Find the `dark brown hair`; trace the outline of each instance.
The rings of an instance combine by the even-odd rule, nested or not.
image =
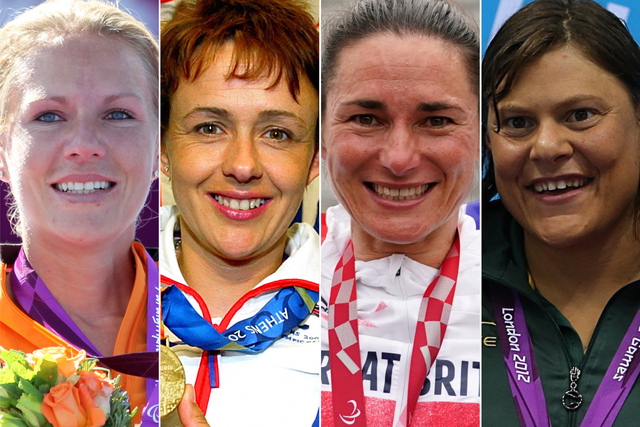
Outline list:
[[[276,86],[284,77],[294,100],[299,92],[301,77],[307,75],[317,92],[319,77],[319,51],[318,32],[312,18],[301,3],[296,0],[209,0],[185,1],[178,5],[171,20],[163,27],[161,35],[161,113],[162,133],[166,130],[170,114],[170,99],[182,80],[195,81],[215,59],[218,51],[228,42],[234,43],[234,53],[227,78],[235,78],[251,80],[267,75],[274,78],[272,86]]]
[[[488,109],[492,108],[498,118],[497,105],[510,91],[522,71],[552,49],[568,44],[578,49],[588,58],[603,69],[617,77],[627,89],[634,105],[640,105],[640,49],[624,23],[616,16],[592,0],[537,0],[524,7],[506,21],[491,42],[486,51],[483,62],[482,84],[483,90],[483,120],[486,138],[489,131],[487,121]],[[495,183],[493,163],[490,152],[485,144],[483,148],[484,159],[483,198],[485,204],[499,195]],[[640,183],[635,212],[640,213]],[[499,126],[496,132],[500,132]]]
[[[466,64],[473,92],[478,93],[479,50],[478,31],[476,23],[455,1],[445,0],[352,0],[350,9],[335,15],[323,24],[322,91],[321,103],[324,108],[328,92],[332,85],[339,56],[343,49],[366,38],[380,34],[393,34],[401,36],[414,35],[432,37],[443,40],[460,49]]]

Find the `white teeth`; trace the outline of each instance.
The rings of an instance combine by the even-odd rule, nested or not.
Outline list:
[[[66,182],[54,184],[54,186],[58,191],[65,192],[73,194],[88,194],[92,193],[96,191],[103,190],[110,188],[113,184],[109,182],[105,181],[92,181],[90,182]]]
[[[400,189],[396,188],[390,188],[382,186],[377,184],[373,184],[373,190],[377,195],[389,200],[397,200],[395,201],[413,199],[417,198],[421,196],[426,192],[430,185],[424,185],[413,187],[404,187]]]
[[[213,196],[216,201],[222,205],[231,209],[236,210],[241,210],[241,211],[254,209],[260,207],[265,203],[265,199],[260,198],[256,199],[236,199],[223,197],[217,194]]]
[[[569,188],[577,188],[581,187],[585,185],[586,181],[585,179],[575,179],[573,180],[563,180],[543,182],[538,182],[533,185],[534,190],[539,193],[547,191],[562,190]]]

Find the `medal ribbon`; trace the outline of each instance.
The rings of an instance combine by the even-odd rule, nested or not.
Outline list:
[[[350,240],[336,267],[332,282],[329,307],[329,340],[334,426],[367,427],[362,377],[358,327],[355,263],[353,244]],[[440,273],[426,289],[421,302],[411,356],[408,395],[408,401],[401,414],[399,422],[401,426],[409,426],[412,414],[429,371],[438,354],[444,338],[454,297],[458,274],[460,253],[459,235],[456,234],[453,244],[442,265]]]
[[[223,332],[219,332],[212,324],[208,322],[193,308],[180,289],[175,286],[171,286],[162,293],[162,317],[165,325],[186,344],[205,350],[235,351],[251,354],[261,353],[278,339],[287,334],[300,325],[309,315],[315,306],[318,296],[318,292],[310,291],[304,288],[295,286],[288,286],[283,288],[263,306],[255,316],[238,322]]]
[[[96,358],[107,367],[129,375],[146,377],[146,393],[147,405],[142,414],[142,426],[157,426],[159,422],[159,410],[158,384],[159,370],[158,366],[159,338],[159,276],[158,269],[151,256],[146,252],[147,268],[147,353],[132,353],[109,357],[104,357],[81,331],[60,305],[30,265],[22,248],[10,274],[10,282],[12,291],[22,309],[35,321],[62,338],[70,344],[79,349],[84,349],[90,357]]]
[[[512,392],[522,427],[550,426],[544,395],[537,369],[532,345],[519,297],[515,291],[501,292],[493,291],[492,296],[495,316]],[[640,353],[636,354],[640,346],[640,310],[636,314],[619,346],[597,391],[585,415],[580,427],[611,427],[640,373]]]
[[[299,279],[285,279],[263,285],[245,294],[226,315],[219,326],[212,325],[208,310],[202,298],[192,289],[173,281],[165,276],[161,276],[162,283],[169,286],[162,291],[162,318],[165,325],[186,344],[203,349],[203,353],[198,371],[195,387],[196,393],[196,403],[206,415],[210,390],[218,386],[217,375],[217,353],[222,350],[237,351],[250,354],[255,354],[265,350],[278,339],[287,334],[300,325],[313,311],[318,299],[318,284]],[[240,307],[248,300],[262,293],[282,288],[256,315],[228,327],[230,321]],[[202,316],[196,312],[182,292],[186,292],[196,299],[202,311]],[[193,335],[212,333],[207,337]],[[205,383],[204,378],[210,380]]]

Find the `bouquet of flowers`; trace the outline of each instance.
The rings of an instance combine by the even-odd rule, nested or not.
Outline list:
[[[51,347],[34,351],[30,354],[14,350],[1,350],[0,355],[3,365],[0,371],[0,425],[10,427],[130,427],[136,410],[130,412],[128,394],[118,385],[119,377],[112,381],[109,370],[96,367],[96,359],[87,359],[84,350],[79,352],[63,347]]]

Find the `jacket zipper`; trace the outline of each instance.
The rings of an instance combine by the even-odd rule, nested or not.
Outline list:
[[[550,317],[557,333],[560,336],[567,364],[570,368],[569,373],[575,368],[572,361],[563,336],[561,331],[559,327],[555,321],[546,311],[539,303],[532,298],[528,296],[523,294],[517,290],[505,283],[499,280],[494,279],[490,279],[490,280],[507,288],[518,293],[519,297],[522,297],[526,298],[540,308],[549,317]],[[569,422],[567,427],[575,427],[575,411],[571,411],[569,415]],[[584,366],[584,362],[586,358],[586,353],[580,366]],[[571,375],[569,375],[570,382],[571,384]],[[581,372],[581,369],[578,370]]]

